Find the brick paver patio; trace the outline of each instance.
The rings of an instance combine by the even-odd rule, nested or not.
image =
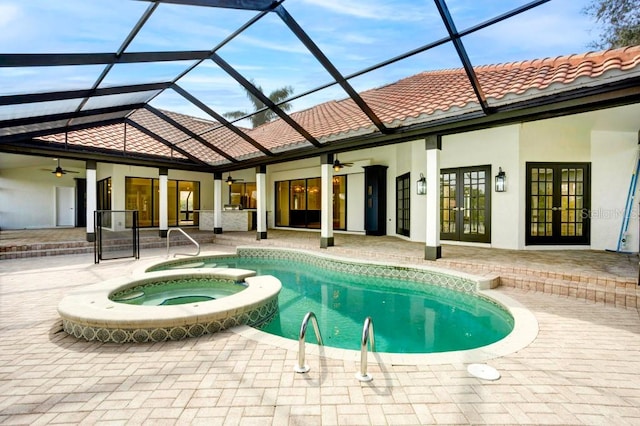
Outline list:
[[[640,424],[640,317],[637,308],[623,308],[570,297],[501,286],[499,290],[528,307],[539,321],[539,334],[533,343],[518,352],[486,362],[500,371],[501,379],[490,383],[468,375],[465,364],[425,365],[379,365],[370,361],[371,383],[361,383],[355,379],[356,363],[307,355],[311,370],[307,375],[292,372],[298,353],[248,339],[232,331],[176,342],[119,345],[80,341],[62,332],[55,306],[68,291],[112,277],[130,274],[145,264],[163,260],[165,251],[159,249],[144,250],[141,260],[114,260],[95,265],[91,254],[19,259],[0,261],[0,414],[0,424],[121,424],[318,425],[527,424]],[[229,251],[230,246],[204,245],[203,251]]]

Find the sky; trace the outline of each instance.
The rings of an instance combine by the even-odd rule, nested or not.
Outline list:
[[[342,75],[348,76],[445,37],[447,33],[433,1],[421,0],[285,0],[283,6],[314,41]],[[0,0],[0,63],[2,53],[58,53],[115,52],[150,4],[146,1],[122,0]],[[598,35],[597,25],[581,11],[590,0],[552,0],[525,13],[464,37],[462,41],[474,66],[500,63],[586,52]],[[246,31],[221,48],[217,54],[267,93],[285,86],[291,86],[296,95],[333,81],[329,74],[293,34],[276,14],[269,13]],[[216,46],[238,27],[257,14],[249,11],[161,4],[128,48],[126,52],[177,50],[209,50]],[[88,88],[94,83],[105,66],[77,66],[37,68],[0,68],[0,95]],[[177,83],[219,113],[253,110],[244,90],[212,61],[206,60]],[[351,79],[350,83],[358,91],[379,87],[420,72],[462,67],[451,42],[438,47]],[[169,81],[193,63],[189,62],[115,65],[100,87]],[[530,2],[523,0],[447,0],[447,4],[458,32]],[[170,89],[152,100],[154,107],[205,117],[203,113]],[[322,102],[347,98],[346,92],[336,85],[292,102],[294,112]],[[0,119],[15,118],[30,114],[28,105],[20,108],[0,106]],[[108,106],[126,100],[126,95],[102,100],[86,107]],[[50,104],[51,111],[73,110],[75,106],[70,101]]]

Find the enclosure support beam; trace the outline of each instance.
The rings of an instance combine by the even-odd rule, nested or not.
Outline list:
[[[332,165],[334,160],[333,158],[333,154],[322,154],[321,157],[321,237],[320,248],[326,248],[334,245],[333,226],[333,207],[332,203],[333,197],[333,187],[332,180],[333,176]]]
[[[166,239],[168,231],[168,168],[160,168],[159,171],[159,236]]]
[[[87,160],[86,163],[86,240],[89,242],[94,242],[96,238],[94,220],[94,213],[97,209],[97,179],[96,175],[97,163],[95,160]]]
[[[435,260],[441,257],[440,232],[440,167],[441,135],[431,136],[426,138],[426,149],[427,153],[426,166],[427,179],[426,214],[426,235],[425,260]]]
[[[266,208],[266,166],[263,165],[256,167],[256,180],[257,202],[257,210],[256,214],[257,228],[257,234],[256,239],[258,240],[267,239],[267,222],[266,217],[267,213]]]
[[[222,221],[222,172],[214,172],[214,191],[213,195],[214,199],[213,226],[214,234],[223,234]]]

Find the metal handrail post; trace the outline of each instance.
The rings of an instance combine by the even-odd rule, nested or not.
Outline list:
[[[305,344],[306,332],[309,320],[311,320],[314,329],[315,335],[319,345],[323,345],[322,337],[320,332],[315,314],[312,312],[308,312],[303,319],[300,330],[299,337],[299,342],[298,363],[294,366],[294,371],[298,373],[304,373],[309,372],[310,368],[305,362]]]
[[[180,232],[197,247],[197,251],[195,254],[181,253],[174,253],[174,258],[178,255],[191,256],[198,256],[200,253],[200,244],[196,241],[183,230],[179,227],[169,228],[167,234],[167,253],[166,257],[169,258],[170,244],[170,236],[171,232],[175,230]]]
[[[371,317],[366,317],[364,323],[362,334],[361,343],[361,362],[360,371],[356,373],[356,377],[359,381],[364,382],[370,382],[373,378],[367,373],[368,361],[368,353],[367,349],[368,343],[370,340],[371,347],[371,351],[375,353],[375,348],[374,331],[373,322]]]

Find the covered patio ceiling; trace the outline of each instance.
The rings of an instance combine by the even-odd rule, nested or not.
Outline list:
[[[509,37],[513,28],[522,25],[527,34],[536,33],[537,18],[563,6],[555,0],[506,1],[496,8],[475,2],[475,20],[469,20],[461,1],[413,2],[410,10],[393,9],[392,1],[385,17],[373,16],[379,10],[357,11],[378,25],[328,37],[325,32],[348,28],[350,19],[358,20],[332,1],[333,10],[314,1],[230,0],[148,0],[87,3],[78,0],[76,13],[47,35],[59,39],[58,52],[40,51],[37,38],[0,52],[0,130],[0,151],[217,172],[409,140],[430,134],[461,131],[500,123],[558,115],[638,101],[638,76],[595,86],[576,85],[561,94],[553,92],[542,97],[507,97],[508,91],[496,94],[496,88],[514,68],[484,70],[477,65],[513,61],[513,57],[492,56],[484,43],[493,37]],[[399,102],[394,91],[383,89],[390,84],[403,81],[424,71],[457,69],[456,80],[465,102],[448,98],[449,106],[427,105],[430,113],[411,106],[411,87],[403,91]],[[540,48],[550,56],[556,54],[557,46],[546,46],[544,39],[571,37],[571,30],[559,22],[553,27],[556,34],[540,37]],[[358,49],[368,40],[389,40],[365,54]],[[100,39],[105,51],[87,51],[86,38]],[[426,80],[415,87],[443,91],[450,81],[437,88],[437,80]],[[398,30],[384,24],[400,17],[406,22]],[[73,44],[62,38],[60,34],[77,31]],[[97,34],[86,34],[95,18]],[[29,25],[29,16],[23,16],[20,25]],[[109,27],[97,24],[109,19]],[[280,90],[280,98],[269,95]]]

